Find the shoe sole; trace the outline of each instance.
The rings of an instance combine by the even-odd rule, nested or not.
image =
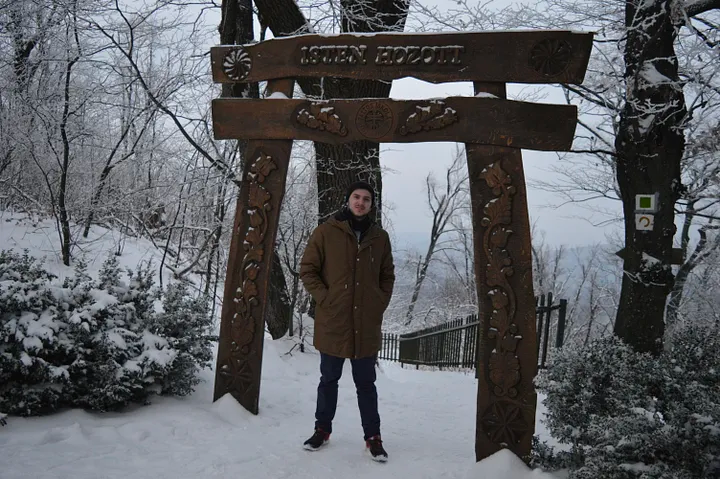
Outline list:
[[[330,440],[325,440],[322,445],[316,448],[315,448],[308,444],[305,444],[303,445],[303,449],[313,452],[317,451],[327,444],[329,441]]]
[[[381,463],[385,463],[389,460],[387,456],[373,456],[370,452],[369,448],[365,448],[365,452],[368,457],[370,457],[373,461]]]

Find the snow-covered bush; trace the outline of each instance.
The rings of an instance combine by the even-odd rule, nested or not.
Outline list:
[[[637,353],[613,336],[595,341],[585,348],[570,348],[559,354],[549,369],[537,378],[538,389],[547,395],[545,402],[548,411],[546,423],[552,436],[567,447],[563,452],[555,452],[543,444],[535,444],[535,463],[546,468],[567,467],[570,471],[570,479],[610,478],[617,479],[680,479],[720,477],[720,331],[718,326],[691,324],[677,329],[667,341],[666,351],[658,357]]]
[[[124,281],[116,257],[111,257],[104,263],[97,281],[87,275],[84,265],[79,264],[73,277],[60,284],[34,258],[3,252],[0,256],[0,410],[13,415],[34,415],[46,413],[65,407],[79,407],[103,411],[118,409],[132,402],[145,402],[151,394],[186,395],[198,384],[197,372],[211,360],[211,318],[205,301],[190,299],[186,287],[175,284],[166,289],[162,306],[155,302],[163,296],[154,288],[149,265],[127,272],[128,281]]]

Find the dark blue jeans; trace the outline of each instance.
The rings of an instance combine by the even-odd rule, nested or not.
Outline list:
[[[376,376],[375,367],[376,357],[351,359],[353,379],[356,387],[358,404],[365,440],[380,433],[380,418],[378,412],[378,398],[375,384]],[[320,364],[321,378],[318,387],[315,427],[328,433],[332,433],[332,422],[336,412],[338,393],[338,382],[341,377],[345,359],[332,356],[321,353],[321,360]]]

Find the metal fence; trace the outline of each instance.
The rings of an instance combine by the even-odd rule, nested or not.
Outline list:
[[[477,360],[478,336],[479,321],[477,315],[470,316],[441,324],[436,326],[398,335],[385,333],[382,339],[382,347],[378,357],[385,360],[398,361],[403,364],[436,366],[440,368],[447,367],[475,368]],[[563,343],[567,304],[567,300],[561,299],[558,304],[553,304],[552,293],[536,297],[536,315],[538,350],[538,368],[544,368],[547,360],[551,333],[555,333],[555,348],[561,348]],[[557,321],[553,322],[553,311],[558,311]]]

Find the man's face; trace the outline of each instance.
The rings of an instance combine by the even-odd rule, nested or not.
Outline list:
[[[366,215],[369,213],[372,206],[372,200],[371,193],[364,189],[357,189],[351,193],[349,200],[349,206],[352,213],[356,216],[361,217]]]

